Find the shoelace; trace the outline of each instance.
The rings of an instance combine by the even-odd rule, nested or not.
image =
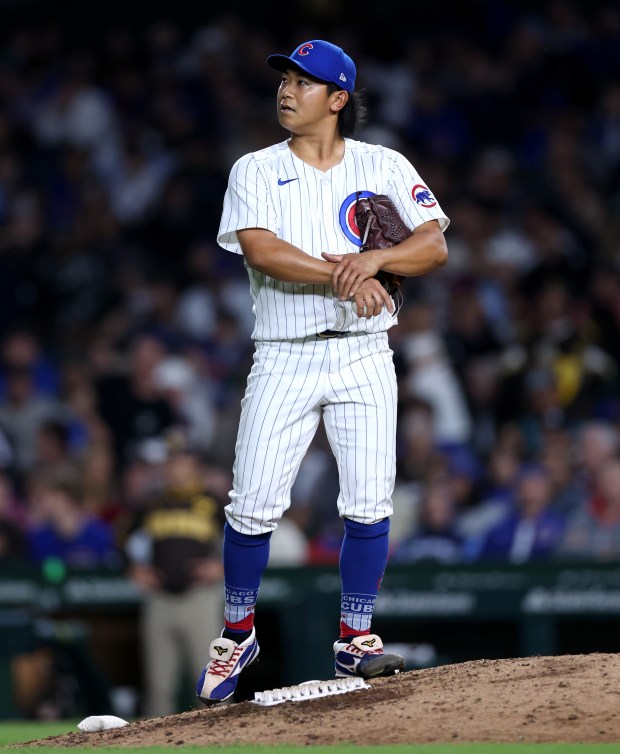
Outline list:
[[[221,660],[212,660],[209,666],[208,674],[222,677],[226,677],[233,668],[239,655],[243,652],[244,647],[238,646],[233,652],[229,660],[225,661]]]

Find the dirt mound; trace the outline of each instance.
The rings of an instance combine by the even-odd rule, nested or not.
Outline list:
[[[281,744],[330,745],[345,742],[370,745],[465,741],[508,742],[620,742],[620,654],[591,654],[587,655],[524,658],[507,660],[481,660],[404,673],[397,676],[371,681],[371,688],[302,702],[289,702],[270,707],[262,707],[248,701],[136,722],[119,729],[89,734],[78,732],[48,738],[29,744],[65,747],[84,745],[87,737],[89,746],[137,747],[147,745]]]

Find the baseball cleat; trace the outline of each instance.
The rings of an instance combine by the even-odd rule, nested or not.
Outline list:
[[[382,640],[375,634],[357,636],[349,642],[345,640],[337,640],[333,646],[335,657],[335,669],[337,677],[354,676],[360,676],[364,678],[372,678],[396,674],[404,669],[404,660],[402,656],[395,654],[384,653]]]
[[[245,641],[239,643],[227,638],[218,638],[211,643],[209,653],[211,660],[203,670],[198,680],[196,687],[197,696],[205,705],[225,701],[232,696],[236,688],[239,676],[242,670],[253,662],[259,654],[259,647],[256,637],[255,628]]]

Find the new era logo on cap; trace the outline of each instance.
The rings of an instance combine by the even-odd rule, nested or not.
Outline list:
[[[322,81],[336,84],[347,91],[352,92],[354,88],[356,73],[356,67],[351,58],[339,47],[323,40],[313,40],[300,44],[290,56],[278,54],[272,55],[267,58],[267,63],[276,70],[283,71],[293,66]]]

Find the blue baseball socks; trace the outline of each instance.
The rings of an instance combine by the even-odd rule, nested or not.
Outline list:
[[[390,521],[386,518],[374,524],[362,524],[348,519],[344,520],[345,532],[340,555],[340,572],[342,585],[340,637],[346,639],[369,633],[374,607],[387,562]],[[223,553],[225,580],[224,636],[240,643],[250,636],[254,624],[255,610],[261,579],[268,563],[271,532],[259,535],[247,535],[239,533],[227,523],[224,530],[224,542]]]
[[[224,529],[223,557],[225,580],[224,636],[240,644],[250,636],[253,629],[256,603],[261,579],[267,565],[269,557],[271,532],[258,535],[246,535],[238,532],[227,523]]]
[[[344,518],[345,532],[340,555],[340,571],[342,586],[340,633],[340,639],[350,639],[356,636],[369,634],[373,611],[387,562],[388,552],[390,521],[388,517],[374,524],[363,524]]]

